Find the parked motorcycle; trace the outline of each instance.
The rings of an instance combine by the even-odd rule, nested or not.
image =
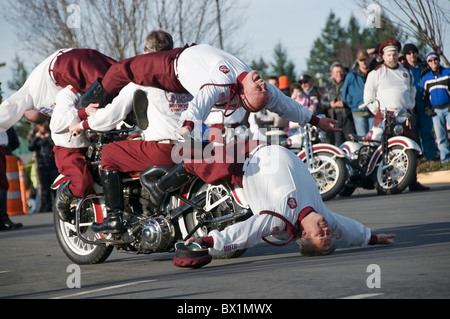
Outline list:
[[[346,168],[346,162],[345,155],[341,149],[333,145],[326,142],[326,133],[311,124],[306,125],[297,129],[295,133],[290,135],[285,142],[286,147],[296,153],[299,158],[307,165],[308,169],[315,180],[322,198],[325,201],[332,199],[339,193],[346,183],[348,176],[348,172]]]
[[[122,177],[123,193],[125,207],[124,218],[127,231],[121,234],[110,234],[96,233],[92,231],[90,225],[94,222],[100,223],[107,215],[99,171],[102,147],[108,143],[130,137],[130,128],[126,127],[121,129],[107,132],[92,132],[91,138],[92,142],[86,154],[89,167],[94,179],[94,187],[95,193],[82,199],[75,200],[71,205],[75,218],[69,222],[65,222],[60,219],[58,213],[54,209],[54,222],[58,241],[62,249],[69,259],[78,264],[94,264],[103,262],[109,257],[115,247],[119,252],[128,252],[138,254],[147,254],[161,252],[173,252],[175,242],[183,241],[193,236],[204,236],[213,229],[221,230],[230,225],[249,218],[252,214],[244,198],[242,189],[232,185],[224,184],[216,186],[205,184],[200,178],[195,178],[178,190],[168,194],[165,201],[157,208],[150,203],[148,190],[142,186],[140,180],[145,179],[150,180],[159,178],[171,169],[171,167],[161,166],[150,167],[145,172],[124,173]],[[56,190],[69,179],[61,174],[51,187]],[[216,258],[230,258],[237,257],[243,254],[245,249],[221,255]]]
[[[378,194],[385,195],[398,194],[405,190],[413,180],[417,164],[417,154],[422,152],[420,146],[413,140],[405,136],[401,136],[403,132],[402,122],[408,124],[410,120],[410,116],[406,109],[402,108],[393,113],[389,112],[385,109],[381,111],[383,115],[383,119],[378,127],[373,127],[365,137],[357,136],[350,136],[351,141],[347,141],[340,146],[347,158],[347,165],[349,172],[349,179],[340,193],[341,196],[350,196],[359,187],[366,189],[376,189]],[[369,103],[364,103],[360,108],[367,106]],[[376,100],[370,103],[380,103]]]

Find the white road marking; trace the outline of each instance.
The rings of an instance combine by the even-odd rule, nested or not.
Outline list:
[[[147,280],[145,281],[141,281],[128,283],[126,284],[118,285],[102,288],[91,290],[73,294],[62,296],[51,298],[49,299],[61,299],[75,297],[88,294],[104,291],[121,288],[129,286],[137,285],[145,283],[154,282],[157,280]]]
[[[385,293],[376,293],[372,294],[361,294],[345,297],[340,299],[363,299],[373,297],[380,296],[378,295],[382,295]]]

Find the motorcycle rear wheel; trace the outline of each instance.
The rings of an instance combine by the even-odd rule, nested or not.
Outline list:
[[[313,165],[313,169],[310,171],[316,182],[318,189],[323,201],[329,200],[335,197],[343,188],[347,180],[348,174],[344,158],[336,157],[328,152],[319,152],[314,154]],[[304,161],[306,165],[306,157]]]
[[[216,208],[213,214],[216,218],[235,211],[239,209],[239,205],[235,203],[231,193],[233,192],[228,185],[222,184],[223,188],[216,188],[222,190],[222,192],[219,191],[214,194],[219,199],[229,195],[231,199],[224,202]],[[200,237],[207,236],[208,233],[214,229],[220,231],[230,225],[248,218],[250,216],[245,216],[234,222],[230,222],[224,225],[222,223],[218,228],[214,228],[205,226],[199,228],[193,237]],[[198,224],[197,218],[198,210],[194,209],[183,218],[188,232],[189,232]],[[218,255],[213,256],[214,259],[223,259],[236,258],[241,256],[245,253],[246,249],[238,250]],[[199,179],[194,186],[191,193],[191,197],[194,197],[199,194],[207,191],[208,185]],[[204,206],[206,201],[205,199],[197,204],[200,206]],[[221,210],[220,208],[225,208],[225,210]]]
[[[110,255],[114,247],[110,246],[89,244],[81,240],[77,235],[76,230],[76,226],[70,223],[62,221],[54,208],[53,213],[56,236],[60,246],[65,254],[70,260],[79,265],[88,264],[96,264],[104,262]],[[82,224],[86,223],[86,226],[81,226],[80,229],[84,237],[92,241],[100,238],[98,233],[93,232],[90,227],[90,223],[95,222],[94,204],[90,199],[82,205]]]
[[[405,149],[400,146],[394,146],[389,149],[389,166],[383,169],[379,165],[377,168],[374,175],[376,188],[379,195],[394,195],[402,192],[410,185],[414,178],[417,165],[417,160],[416,151],[409,149]]]

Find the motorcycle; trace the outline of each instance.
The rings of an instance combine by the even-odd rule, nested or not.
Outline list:
[[[402,108],[393,113],[386,110],[388,109],[381,110],[383,117],[383,121],[377,127],[373,127],[365,137],[351,135],[350,140],[343,143],[340,147],[346,155],[347,161],[347,167],[349,171],[349,179],[341,191],[340,196],[351,196],[358,186],[365,189],[376,189],[379,195],[391,195],[403,192],[413,180],[417,164],[417,154],[421,152],[421,148],[414,140],[402,135],[404,131],[402,125],[404,123],[408,124],[410,120],[410,116],[406,109]],[[361,109],[371,103],[377,102],[379,107],[379,101],[375,100],[360,106]]]
[[[86,154],[88,165],[94,179],[94,187],[95,193],[84,198],[74,200],[71,205],[75,218],[69,222],[62,221],[55,209],[53,213],[57,239],[66,256],[76,264],[94,264],[101,263],[107,259],[115,248],[120,252],[125,252],[137,254],[148,254],[162,252],[175,252],[174,245],[177,241],[183,241],[193,236],[198,237],[204,236],[213,229],[221,230],[229,225],[248,219],[252,214],[246,202],[241,188],[233,185],[224,184],[216,186],[205,184],[200,178],[194,178],[179,189],[170,193],[159,207],[155,207],[150,203],[148,190],[140,184],[142,179],[150,180],[159,178],[172,168],[165,166],[153,166],[142,172],[122,173],[123,194],[125,206],[124,217],[126,232],[119,234],[106,234],[92,232],[90,225],[94,222],[101,223],[107,214],[99,170],[101,159],[101,151],[104,145],[122,139],[133,137],[130,127],[122,127],[121,129],[104,132],[93,132],[90,138],[92,142]],[[226,253],[214,258],[233,258],[241,256],[246,250],[239,250],[234,252]],[[60,174],[52,185],[52,189],[56,191],[68,178]]]
[[[298,128],[284,141],[284,146],[296,153],[299,158],[303,161],[314,178],[322,198],[325,201],[332,199],[339,193],[344,186],[348,178],[348,172],[346,168],[346,160],[344,152],[339,148],[331,144],[327,143],[326,133],[311,124],[307,124],[303,127]]]

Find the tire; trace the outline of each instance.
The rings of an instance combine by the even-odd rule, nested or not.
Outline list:
[[[228,184],[222,184],[215,188],[215,194],[218,198],[222,198],[227,195],[231,196],[231,200],[229,199],[215,209],[213,213],[214,217],[219,217],[228,214],[233,211],[233,212],[239,209],[239,205],[234,200],[231,194],[232,192]],[[207,236],[208,233],[214,229],[220,231],[233,224],[244,220],[251,217],[247,215],[233,222],[229,222],[225,224],[221,224],[216,228],[208,227],[204,226],[199,228],[194,235],[194,237],[200,237]],[[197,225],[197,218],[198,210],[194,209],[184,216],[184,220],[188,233]],[[192,198],[201,193],[207,191],[208,185],[199,179],[198,179],[192,190],[190,198]],[[246,249],[238,250],[218,255],[213,256],[213,259],[223,259],[236,258],[241,256],[245,253]],[[206,199],[197,204],[200,206],[204,206],[206,202]]]
[[[62,221],[54,208],[53,213],[56,236],[60,246],[65,254],[70,260],[79,265],[88,264],[96,264],[104,262],[110,255],[114,247],[110,246],[88,244],[82,241],[77,235],[76,230],[76,226],[70,223]],[[81,210],[82,217],[81,219],[81,223],[91,223],[95,221],[94,206],[92,200],[85,201]],[[80,230],[85,238],[92,240],[100,238],[99,234],[93,232],[89,226],[82,226]]]
[[[347,185],[344,185],[344,186],[340,192],[339,193],[340,196],[343,197],[348,197],[352,195],[356,189],[356,187]]]
[[[391,165],[383,170],[379,165],[374,174],[376,188],[379,195],[394,195],[402,192],[410,185],[414,178],[417,165],[417,158],[415,150],[408,149],[397,145],[389,148],[389,161]]]
[[[329,200],[335,197],[343,188],[347,180],[348,172],[346,167],[346,163],[344,158],[337,157],[330,153],[324,152],[318,152],[314,154],[313,167],[312,169],[308,168],[316,181],[318,189],[323,201]],[[306,157],[304,161],[306,165]]]

